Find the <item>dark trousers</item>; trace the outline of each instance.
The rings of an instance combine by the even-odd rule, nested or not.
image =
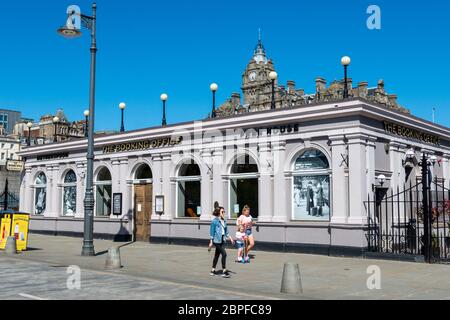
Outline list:
[[[216,248],[215,254],[213,262],[213,267],[215,270],[219,260],[219,257],[222,256],[222,266],[225,271],[226,267],[226,263],[227,255],[225,248],[225,243],[223,242],[220,244],[214,244]]]

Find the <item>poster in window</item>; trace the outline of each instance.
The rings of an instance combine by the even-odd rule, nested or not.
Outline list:
[[[46,209],[46,188],[38,188],[36,189],[35,202],[35,214],[37,215],[43,215]]]
[[[63,202],[64,215],[74,215],[76,211],[76,186],[72,186],[68,187],[64,187],[64,200],[63,198],[64,204]]]
[[[293,198],[293,219],[296,220],[323,221],[330,221],[330,180],[329,176],[302,176],[300,177],[294,177]]]

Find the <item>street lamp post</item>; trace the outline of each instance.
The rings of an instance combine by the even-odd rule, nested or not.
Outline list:
[[[349,97],[348,84],[348,66],[350,65],[351,61],[350,57],[346,56],[344,56],[341,60],[341,64],[343,65],[344,69],[344,99],[346,99]]]
[[[96,63],[96,55],[97,51],[96,38],[96,12],[97,8],[96,3],[93,3],[92,8],[92,16],[80,14],[81,21],[84,27],[91,31],[91,45],[90,49],[91,55],[90,80],[90,102],[89,115],[90,119],[88,129],[88,141],[87,162],[86,183],[86,187],[84,203],[84,237],[82,251],[82,256],[95,256],[93,236],[94,222],[94,209],[95,201],[93,189],[93,176],[94,154],[94,142],[95,98]],[[64,26],[57,30],[59,34],[67,38],[73,38],[81,36],[81,31],[72,25],[68,18],[68,23]],[[75,12],[71,12],[71,16],[76,14]]]
[[[434,253],[432,248],[433,236],[432,228],[433,224],[430,200],[429,197],[430,186],[429,175],[429,168],[435,166],[437,161],[437,157],[433,155],[429,159],[424,152],[420,164],[422,176],[422,205],[423,209],[424,241],[423,240],[424,248],[424,254],[426,262],[432,263]]]
[[[88,130],[89,122],[89,110],[85,110],[84,112],[85,120],[85,136],[87,139],[88,135],[89,129]]]
[[[218,85],[216,83],[212,83],[210,86],[210,89],[212,93],[212,100],[213,98],[212,105],[212,112],[211,116],[212,118],[216,118],[217,117],[216,110],[216,93],[218,89]]]
[[[166,102],[168,99],[168,95],[166,94],[162,94],[160,97],[160,98],[163,103],[163,111],[162,126],[167,126],[166,113]]]
[[[121,125],[120,132],[125,132],[124,121],[124,111],[126,107],[126,104],[122,102],[122,103],[119,104],[119,107],[121,111]]]
[[[28,146],[31,146],[31,129],[33,125],[31,122],[29,122],[27,123],[28,133]]]
[[[269,79],[271,80],[272,84],[272,97],[271,106],[271,110],[275,110],[276,109],[275,98],[275,81],[277,80],[278,76],[278,74],[274,71],[273,71],[269,73]]]
[[[60,120],[59,117],[55,116],[53,119],[54,127],[54,142],[55,142],[59,141],[57,140],[58,134],[58,124]]]

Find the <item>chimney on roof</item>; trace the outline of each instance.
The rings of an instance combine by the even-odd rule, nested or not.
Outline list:
[[[358,83],[358,91],[359,97],[364,98],[366,98],[368,94],[368,83],[367,81],[363,81]]]
[[[394,107],[397,106],[397,99],[398,99],[397,95],[393,94],[389,95],[388,96],[388,100],[390,105]]]
[[[316,78],[316,92],[320,92],[325,90],[326,88],[327,81],[323,78],[320,77]]]
[[[233,107],[239,107],[241,103],[240,104],[241,100],[241,96],[240,93],[232,93],[231,99],[231,103]]]
[[[295,92],[295,82],[291,80],[289,80],[287,81],[288,93],[290,94],[294,94]]]
[[[353,89],[353,82],[352,78],[348,78],[347,81],[348,85],[348,89],[351,90]],[[344,82],[346,80],[343,80],[343,84]]]
[[[385,85],[384,83],[384,79],[383,81],[382,79],[378,81],[378,87],[377,85],[378,91],[383,92],[384,92]]]

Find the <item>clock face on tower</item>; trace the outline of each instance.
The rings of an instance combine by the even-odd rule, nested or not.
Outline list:
[[[256,72],[251,72],[248,77],[249,79],[249,81],[255,81],[256,79]]]

